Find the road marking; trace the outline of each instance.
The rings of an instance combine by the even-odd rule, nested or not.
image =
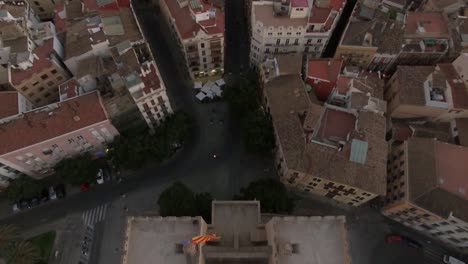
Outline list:
[[[82,218],[86,225],[90,226],[94,226],[95,224],[104,220],[106,215],[107,209],[108,204],[104,204],[99,206],[92,209],[86,211],[82,213]]]

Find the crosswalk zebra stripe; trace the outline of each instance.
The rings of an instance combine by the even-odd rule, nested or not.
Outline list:
[[[86,225],[91,226],[99,222],[104,220],[105,218],[106,213],[107,209],[107,204],[103,204],[105,205],[102,205],[86,211],[82,213],[82,218]]]

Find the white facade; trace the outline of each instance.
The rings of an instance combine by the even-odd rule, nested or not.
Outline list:
[[[339,10],[332,8],[328,15],[323,16],[324,20],[318,21],[312,17],[314,14],[314,9],[318,12],[328,12],[323,9],[309,3],[309,7],[305,8],[301,7],[299,8],[293,7],[291,3],[287,5],[270,1],[260,1],[256,2],[252,2],[251,19],[251,44],[250,57],[251,65],[257,66],[264,61],[266,57],[271,57],[275,54],[307,53],[314,57],[320,57],[324,50],[340,17],[345,1]]]

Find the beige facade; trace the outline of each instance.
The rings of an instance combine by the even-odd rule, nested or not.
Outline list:
[[[310,6],[300,6],[293,1],[280,3],[272,1],[248,1],[248,5],[251,5],[250,20],[250,59],[251,65],[258,67],[265,59],[274,57],[275,54],[298,54],[307,53],[314,57],[320,57],[328,43],[344,6],[344,1],[337,1],[333,6],[325,1],[318,1]]]
[[[70,76],[64,68],[58,63],[51,63],[53,64],[46,68],[41,71],[34,74],[29,78],[24,80],[20,83],[14,85],[14,88],[24,96],[37,107],[45,105],[58,101],[59,97],[58,92],[58,85],[67,80]],[[52,61],[56,61],[53,58]]]
[[[163,14],[171,28],[172,34],[177,41],[177,45],[184,57],[184,62],[181,66],[185,68],[192,79],[222,75],[224,71],[224,11],[201,0],[183,0],[179,1],[163,0],[159,0],[159,5]]]
[[[393,146],[388,159],[387,193],[386,204],[382,211],[384,215],[404,225],[417,230],[431,237],[463,250],[468,250],[468,226],[466,210],[466,200],[449,188],[456,189],[465,188],[463,183],[453,185],[451,177],[458,177],[456,168],[433,169],[434,167],[443,166],[440,160],[447,159],[454,159],[466,163],[465,156],[458,151],[467,152],[458,146],[448,144],[429,139],[412,138],[402,144]],[[433,177],[440,173],[447,174],[438,176],[439,181]]]
[[[339,45],[335,53],[334,58],[337,59],[343,59],[345,62],[345,64],[359,66],[363,68],[367,68],[371,63],[376,53],[378,48],[376,47],[349,46],[343,45]]]
[[[57,4],[61,2],[61,0],[28,0],[29,3],[31,7],[34,11],[37,16],[42,20],[52,19],[54,16],[55,12],[54,12],[56,5]]]
[[[211,207],[212,223],[206,223],[202,217],[164,217],[132,216],[128,218],[123,246],[122,264],[159,263],[184,264],[188,262],[193,264],[218,263],[293,264],[300,263],[306,263],[311,260],[318,259],[321,264],[351,264],[346,226],[346,220],[344,216],[279,216],[269,217],[266,222],[261,214],[260,201],[213,201]],[[200,236],[213,236],[218,237],[210,241],[199,243],[193,243],[190,239]]]

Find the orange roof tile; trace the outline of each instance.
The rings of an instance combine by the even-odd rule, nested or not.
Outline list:
[[[308,7],[308,1],[306,0],[291,0],[291,6],[294,7]]]
[[[19,109],[18,100],[18,92],[14,91],[15,92],[0,92],[0,119],[18,114]]]
[[[336,81],[341,70],[343,60],[339,59],[308,59],[308,67],[307,78],[311,78],[324,80],[329,82]]]
[[[148,64],[150,65],[149,68],[150,72],[148,73],[144,76],[141,74],[140,73],[140,77],[145,85],[145,87],[143,90],[145,94],[148,94],[160,88],[161,88],[160,81],[158,76],[156,72],[156,69],[153,63]]]
[[[63,135],[108,119],[97,92],[93,92],[58,103],[57,104],[58,108],[46,112],[47,106],[22,114],[19,118],[0,125],[0,155],[7,153]]]
[[[164,0],[171,14],[172,18],[174,18],[177,29],[182,39],[188,39],[194,36],[194,32],[198,32],[202,28],[203,28],[205,23],[210,23],[208,22],[200,22],[197,24],[192,18],[192,16],[188,6],[180,8],[177,1],[169,0]],[[203,29],[209,34],[217,34],[224,33],[224,13],[220,9],[216,8],[215,24],[210,27]],[[204,9],[208,10],[211,6],[203,2],[202,4]]]
[[[430,33],[437,33],[449,35],[447,24],[444,19],[441,13],[417,12],[408,12],[406,20],[405,34],[414,34],[418,33],[417,31],[418,27],[418,23],[424,27],[425,32]]]
[[[27,80],[31,78],[33,75],[38,73],[51,66],[52,62],[49,60],[49,56],[53,50],[53,39],[49,39],[44,42],[42,46],[37,47],[33,52],[37,57],[33,62],[33,66],[26,70],[16,69],[11,69],[11,81],[13,85],[18,85]]]
[[[329,108],[327,108],[323,115],[321,124],[319,130],[317,134],[317,138],[328,138],[330,137],[339,138],[342,140],[346,141],[349,133],[354,130],[355,126],[356,118],[355,116],[349,113]]]
[[[465,109],[468,108],[468,94],[465,85],[463,81],[460,77],[458,73],[452,64],[439,64],[437,65],[445,77],[450,86],[452,94],[453,107]]]

